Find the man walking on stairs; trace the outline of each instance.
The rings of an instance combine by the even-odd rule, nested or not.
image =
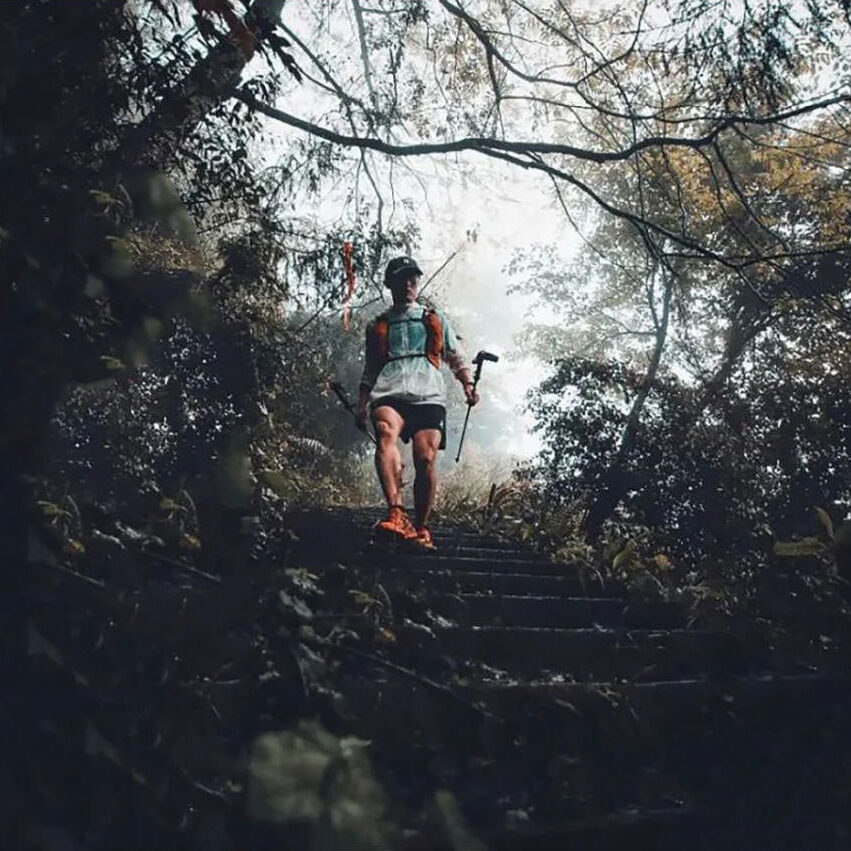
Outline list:
[[[444,361],[462,385],[468,405],[475,405],[479,400],[471,374],[458,347],[456,336],[445,315],[416,301],[422,271],[411,257],[405,256],[392,259],[386,267],[384,283],[392,292],[393,304],[368,325],[366,335],[365,366],[360,386],[357,420],[360,428],[365,429],[367,417],[371,414],[376,436],[376,470],[389,508],[388,517],[377,525],[380,530],[428,550],[435,549],[427,523],[436,495],[435,465],[437,450],[445,448],[445,388],[439,365]],[[400,491],[401,457],[397,443],[399,436],[406,443],[411,441],[415,473],[414,489],[415,526],[406,514]]]

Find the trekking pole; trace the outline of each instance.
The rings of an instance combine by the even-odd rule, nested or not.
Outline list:
[[[473,382],[473,391],[475,392],[476,387],[481,376],[482,369],[484,361],[498,362],[499,357],[483,350],[478,352],[473,361],[476,365]],[[468,401],[468,406],[457,454],[455,460],[459,462],[464,439],[472,407]]]
[[[338,381],[330,382],[330,387],[334,392],[343,406],[353,417],[357,423],[357,414],[351,401],[342,385]],[[374,445],[377,445],[376,438],[368,431],[364,429],[364,432]]]

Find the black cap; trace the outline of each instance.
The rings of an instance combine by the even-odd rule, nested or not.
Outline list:
[[[400,279],[406,278],[411,273],[422,275],[422,271],[417,264],[415,260],[409,256],[403,256],[394,258],[388,262],[385,272],[384,281],[385,286],[391,286]]]

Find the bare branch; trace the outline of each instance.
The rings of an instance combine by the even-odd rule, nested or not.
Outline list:
[[[667,256],[709,260],[740,271],[755,264],[774,260],[805,257],[851,250],[849,243],[833,243],[810,250],[784,251],[767,254],[725,256],[702,245],[694,239],[608,202],[587,183],[576,176],[542,160],[539,153],[563,153],[580,160],[603,162],[626,159],[638,151],[649,147],[666,145],[698,149],[712,143],[724,127],[720,126],[699,140],[679,139],[672,137],[659,137],[648,139],[617,152],[600,152],[561,144],[512,142],[489,138],[469,138],[443,143],[427,143],[400,145],[369,137],[347,136],[291,115],[261,102],[243,90],[234,90],[234,96],[253,108],[277,120],[334,143],[350,147],[371,149],[393,156],[403,157],[466,151],[473,151],[528,169],[533,169],[558,178],[578,188],[610,214],[630,222],[641,232],[651,232],[687,249],[690,255],[666,251]],[[830,99],[824,104],[829,105],[848,100],[846,96]],[[767,119],[749,119],[744,123],[768,123]],[[815,104],[810,104],[805,111],[817,108]],[[736,121],[730,119],[725,126],[732,126]]]
[[[363,63],[365,81],[371,98],[373,110],[377,110],[378,106],[378,100],[376,91],[373,83],[369,49],[367,44],[365,26],[359,3],[359,0],[351,0],[351,3],[356,25],[360,46],[362,65]]]
[[[762,117],[749,117],[742,115],[733,115],[721,121],[708,132],[696,137],[650,136],[619,150],[601,151],[558,143],[502,140],[490,137],[468,137],[447,142],[426,142],[401,145],[386,142],[375,138],[346,136],[265,104],[243,89],[234,89],[233,96],[267,116],[337,144],[352,147],[365,147],[393,156],[414,156],[469,151],[527,154],[561,154],[582,160],[600,163],[623,161],[644,150],[665,146],[672,147],[700,148],[710,146],[726,130],[741,125],[770,125],[782,120],[807,114],[842,103],[851,103],[851,95],[840,95],[775,114]]]

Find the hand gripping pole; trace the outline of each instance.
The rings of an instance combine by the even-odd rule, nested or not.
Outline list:
[[[476,387],[481,376],[482,369],[484,361],[498,362],[498,356],[483,350],[478,352],[473,361],[476,366],[473,382],[473,391],[475,392]],[[459,462],[464,439],[472,406],[468,401],[468,407],[456,457],[456,463]]]

